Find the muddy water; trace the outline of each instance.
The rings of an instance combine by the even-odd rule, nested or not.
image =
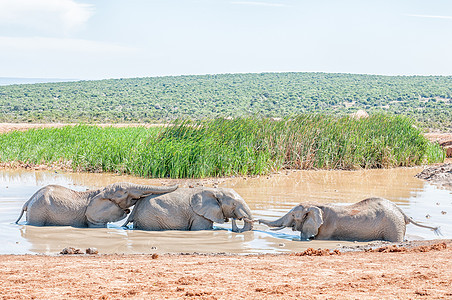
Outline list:
[[[323,247],[335,248],[341,245],[356,245],[356,243],[337,241],[318,241],[302,242],[298,240],[298,234],[287,229],[277,232],[269,231],[266,226],[255,224],[255,231],[238,234],[231,232],[231,224],[216,224],[215,230],[192,232],[171,231],[153,232],[134,230],[125,230],[119,227],[122,222],[109,224],[108,228],[96,229],[65,227],[38,227],[25,225],[25,216],[18,225],[14,223],[18,216],[22,206],[35,191],[48,184],[59,184],[77,190],[84,190],[124,181],[157,185],[177,183],[181,186],[203,185],[208,186],[232,187],[247,201],[256,218],[274,219],[282,215],[295,205],[302,202],[346,204],[356,202],[370,196],[384,197],[398,204],[408,215],[426,225],[440,225],[444,238],[452,238],[452,192],[438,188],[414,177],[422,169],[418,168],[401,169],[385,170],[339,171],[298,171],[251,178],[216,179],[210,180],[151,180],[107,174],[78,174],[46,171],[0,170],[0,254],[46,253],[55,254],[69,246],[83,249],[94,246],[102,253],[182,253],[186,252],[215,253],[222,252],[248,254],[253,253],[277,253]],[[407,240],[437,238],[430,230],[407,225]]]

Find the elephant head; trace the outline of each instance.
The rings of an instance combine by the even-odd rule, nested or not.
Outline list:
[[[194,194],[190,200],[190,204],[194,212],[212,221],[212,222],[221,223],[227,222],[231,218],[232,220],[232,230],[235,232],[242,232],[252,230],[253,226],[252,215],[251,211],[243,198],[234,191],[234,190],[226,188],[222,188],[220,189],[206,189]],[[244,224],[243,228],[238,228],[236,224],[236,219],[240,220],[244,220]]]
[[[129,207],[135,205],[138,200],[152,194],[161,194],[171,192],[177,189],[177,184],[169,187],[162,187],[146,185],[141,185],[129,183],[116,183],[107,186],[95,192],[95,193],[88,205],[85,215],[90,224],[96,226],[105,226],[106,223],[118,221],[126,217],[128,213],[130,213]]]
[[[282,229],[286,227],[292,227],[292,230],[296,231],[300,231],[300,236],[301,240],[308,240],[315,237],[318,233],[319,228],[323,223],[323,212],[319,207],[315,206],[308,205],[304,206],[302,205],[298,205],[287,213],[287,214],[278,219],[274,221],[259,220],[259,223],[262,223],[272,227],[278,227],[270,230],[278,230]]]

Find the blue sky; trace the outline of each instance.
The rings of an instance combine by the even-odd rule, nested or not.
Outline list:
[[[93,79],[171,75],[263,72],[327,72],[396,75],[452,75],[452,0],[382,0],[378,1],[302,0],[115,0],[0,0],[0,77],[70,78],[75,79]]]

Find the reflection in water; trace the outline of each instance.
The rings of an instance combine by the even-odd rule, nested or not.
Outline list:
[[[231,224],[222,224],[214,230],[193,232],[177,231],[162,231],[154,232],[135,230],[125,230],[120,227],[122,221],[112,224],[107,228],[96,229],[61,226],[39,227],[14,224],[22,206],[35,191],[48,184],[59,184],[77,190],[100,187],[116,182],[131,182],[156,185],[177,183],[181,186],[187,186],[197,182],[202,183],[224,181],[220,186],[233,188],[247,201],[256,219],[261,218],[273,219],[279,217],[299,202],[330,203],[353,203],[371,196],[383,197],[395,202],[410,216],[416,220],[428,225],[440,225],[445,238],[452,238],[452,223],[449,218],[452,213],[452,197],[450,191],[439,189],[414,177],[422,169],[416,168],[384,170],[336,171],[291,171],[273,175],[253,178],[236,178],[224,180],[176,180],[146,179],[110,174],[78,174],[44,171],[0,170],[0,254],[43,253],[54,254],[69,246],[84,249],[90,247],[97,247],[100,253],[151,253],[220,252],[248,254],[253,253],[278,253],[290,251],[300,251],[310,247],[317,248],[323,247],[335,248],[339,245],[357,245],[349,242],[331,241],[321,241],[299,242],[299,233],[286,229],[274,232],[264,225],[255,224],[255,231],[237,234],[230,231]],[[411,239],[427,239],[436,238],[430,230],[408,225],[406,238]]]
[[[260,209],[290,207],[302,202],[323,203],[354,203],[369,197],[376,196],[400,203],[407,203],[412,196],[423,189],[425,183],[413,176],[422,170],[418,168],[399,168],[399,169],[343,171],[286,171],[279,175],[265,176],[244,180],[240,178],[227,181],[223,186],[231,187],[244,197],[252,208]]]

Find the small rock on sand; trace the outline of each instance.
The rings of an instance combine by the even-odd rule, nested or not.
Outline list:
[[[85,252],[86,254],[95,255],[93,254],[98,254],[98,252],[97,248],[91,247],[89,248],[87,248]]]
[[[64,255],[71,254],[83,254],[80,249],[77,249],[73,247],[69,247],[65,248],[59,253]]]

